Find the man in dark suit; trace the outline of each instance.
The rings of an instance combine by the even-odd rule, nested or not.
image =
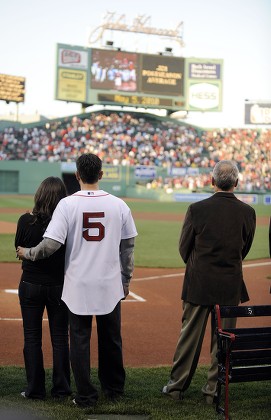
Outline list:
[[[181,256],[186,264],[186,268],[182,293],[183,307],[182,328],[175,352],[172,369],[168,383],[163,387],[162,394],[177,400],[181,400],[191,381],[197,366],[208,319],[210,312],[215,304],[226,305],[237,305],[241,302],[247,302],[249,298],[243,278],[242,267],[242,261],[246,256],[251,248],[256,226],[256,217],[254,209],[236,198],[233,192],[238,183],[238,168],[234,162],[225,160],[217,163],[213,171],[212,183],[215,192],[210,198],[191,204],[187,211],[182,230],[179,243],[179,251]],[[217,346],[214,323],[212,321],[211,362],[211,367],[208,373],[208,380],[202,391],[207,403],[212,404],[216,393],[217,379],[217,363],[216,354]],[[224,322],[224,327],[235,327],[236,320],[229,319]]]

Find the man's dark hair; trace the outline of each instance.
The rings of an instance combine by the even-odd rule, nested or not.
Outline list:
[[[79,175],[83,183],[89,184],[93,184],[97,182],[98,182],[100,173],[102,169],[102,161],[97,155],[90,153],[87,154],[83,154],[79,156],[76,162],[76,167]]]

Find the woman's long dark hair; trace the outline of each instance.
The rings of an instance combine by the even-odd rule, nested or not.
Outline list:
[[[32,212],[34,216],[34,220],[33,223],[39,222],[46,228],[59,201],[63,198],[67,196],[66,188],[63,182],[60,178],[51,176],[47,178],[41,183],[36,192],[34,198],[34,207]]]

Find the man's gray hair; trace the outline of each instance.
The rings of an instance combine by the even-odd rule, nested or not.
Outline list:
[[[235,162],[228,160],[222,160],[216,164],[213,170],[213,176],[215,183],[216,186],[220,189],[224,191],[228,191],[234,187],[235,187],[237,179],[238,179],[239,171],[237,166]]]

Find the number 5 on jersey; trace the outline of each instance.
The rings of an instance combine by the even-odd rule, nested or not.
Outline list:
[[[85,240],[90,241],[100,241],[104,238],[105,234],[105,227],[101,222],[93,221],[90,219],[104,218],[104,212],[87,212],[83,213],[83,236]],[[90,235],[90,229],[96,229],[97,234],[93,235],[95,234]]]

